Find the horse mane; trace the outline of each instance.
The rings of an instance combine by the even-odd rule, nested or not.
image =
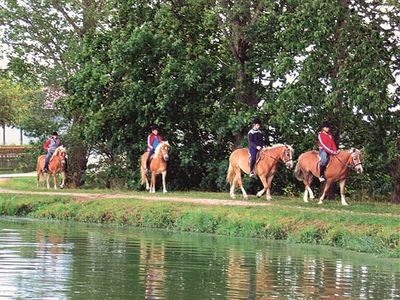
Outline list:
[[[356,155],[361,155],[361,150],[360,150],[356,148],[352,148],[347,151],[352,155],[350,156],[354,157]]]
[[[287,144],[283,144],[279,143],[281,144],[275,144],[271,146],[267,147],[266,146],[266,150],[273,149],[279,147],[285,146],[289,148],[291,151],[291,152],[295,152],[294,151],[292,147],[293,146],[291,146]]]
[[[62,145],[58,147],[57,147],[51,158],[51,159],[58,155],[59,155],[60,152],[66,152],[66,148]]]
[[[160,151],[162,146],[165,145],[169,147],[170,147],[170,143],[169,145],[168,141],[164,141],[164,142],[159,143],[156,148],[154,153],[154,157],[158,157],[158,155]]]

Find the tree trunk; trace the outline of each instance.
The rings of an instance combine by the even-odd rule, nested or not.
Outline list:
[[[84,184],[83,176],[86,170],[87,166],[87,160],[88,148],[82,141],[80,137],[79,132],[80,113],[78,112],[75,116],[73,120],[73,124],[69,132],[68,139],[66,143],[68,151],[67,180],[67,187],[78,188]]]
[[[340,4],[342,8],[343,13],[339,15],[336,24],[334,39],[334,46],[337,50],[338,55],[332,69],[331,73],[332,81],[333,83],[338,80],[338,76],[339,72],[343,65],[346,57],[346,48],[341,46],[343,28],[346,27],[349,16],[349,0],[340,0]],[[341,118],[342,114],[343,104],[343,92],[341,91],[341,87],[336,86],[336,90],[332,91],[336,94],[336,98],[335,107],[333,107],[333,111],[332,118],[330,121],[334,129],[333,136],[336,144],[338,145],[340,141],[342,122]],[[327,193],[327,199],[334,200],[337,188],[337,183],[333,183],[330,187]]]
[[[392,195],[392,203],[399,204],[400,204],[400,137],[398,137],[397,140],[397,157],[394,165],[391,174],[394,180],[394,189]]]
[[[3,145],[6,145],[6,129],[5,131],[6,128],[4,124],[2,125],[3,135]]]

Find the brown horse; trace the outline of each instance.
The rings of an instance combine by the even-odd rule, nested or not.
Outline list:
[[[340,187],[341,201],[342,205],[348,205],[345,198],[345,186],[347,177],[349,172],[349,168],[354,168],[357,173],[362,173],[363,169],[361,159],[361,151],[353,148],[349,150],[341,150],[337,155],[332,155],[326,169],[325,175],[326,181],[323,191],[323,193],[320,198],[318,204],[322,204],[328,190],[332,183],[339,181]],[[314,195],[310,187],[314,176],[319,177],[319,156],[317,151],[309,151],[300,155],[295,170],[295,177],[304,183],[305,187],[304,198],[303,196],[304,202],[308,202],[308,193],[311,199],[314,199]]]
[[[39,187],[39,181],[42,176],[45,176],[47,184],[47,188],[50,189],[50,176],[53,175],[54,181],[54,189],[57,189],[58,177],[58,173],[61,173],[62,177],[62,182],[60,188],[64,187],[66,175],[66,158],[67,152],[65,147],[59,146],[54,153],[50,159],[48,168],[49,172],[45,173],[43,172],[45,160],[46,155],[42,155],[38,157],[37,164],[37,187]]]
[[[266,199],[271,201],[270,189],[272,180],[277,169],[277,164],[280,160],[285,163],[286,166],[289,170],[293,165],[293,148],[288,145],[275,145],[271,147],[263,148],[260,152],[254,169],[255,173],[260,179],[264,188],[257,193],[257,197],[261,197],[266,191]],[[229,165],[226,180],[230,185],[230,195],[234,200],[235,196],[234,192],[235,190],[236,184],[240,187],[244,198],[248,198],[247,194],[243,186],[241,176],[241,171],[242,171],[249,175],[250,170],[249,161],[249,152],[247,148],[240,148],[232,152],[229,159]]]
[[[167,193],[166,185],[167,163],[169,156],[170,145],[167,141],[159,143],[155,151],[154,155],[150,163],[151,180],[150,185],[146,174],[146,163],[148,152],[145,152],[141,157],[141,184],[146,185],[146,190],[149,190],[150,193],[155,193],[156,176],[159,174],[162,174],[163,193]]]

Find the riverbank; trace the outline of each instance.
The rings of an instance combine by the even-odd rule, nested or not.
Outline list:
[[[52,190],[35,188],[35,178],[16,178],[0,182],[0,215],[66,220],[94,223],[108,223],[141,227],[163,228],[177,231],[198,232],[232,236],[282,240],[292,243],[300,243],[325,245],[374,254],[378,256],[400,258],[400,207],[389,204],[351,202],[350,207],[342,207],[338,201],[325,203],[322,207],[312,203],[303,203],[300,198],[295,199],[276,197],[270,202],[251,197],[249,201],[231,201],[226,193],[175,193],[150,195],[144,192],[132,192],[97,190],[58,190],[56,195]]]

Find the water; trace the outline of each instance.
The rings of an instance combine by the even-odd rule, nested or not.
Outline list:
[[[0,299],[203,299],[400,299],[400,260],[377,259],[369,255],[338,251],[330,248],[302,246],[248,239],[240,239],[125,228],[64,223],[0,218]]]

